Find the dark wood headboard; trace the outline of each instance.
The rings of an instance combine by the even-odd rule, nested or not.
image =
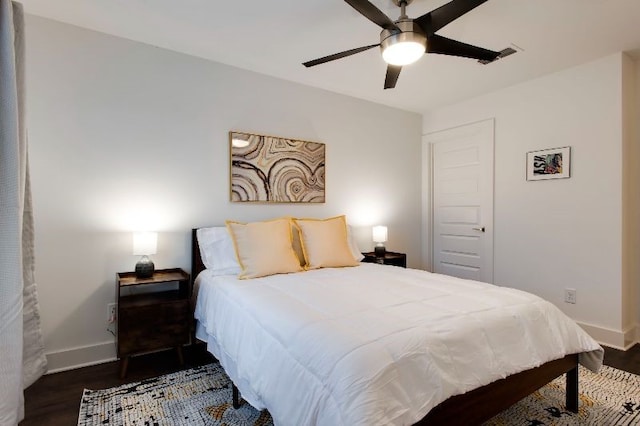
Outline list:
[[[197,228],[192,228],[192,252],[191,275],[193,281],[201,271],[205,269],[205,267],[202,260],[198,242],[197,237]]]

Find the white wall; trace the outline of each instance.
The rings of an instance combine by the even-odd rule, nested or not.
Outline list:
[[[423,117],[423,132],[428,133],[495,116],[495,263],[494,280],[496,284],[515,287],[537,294],[554,303],[602,341],[621,347],[629,343],[624,336],[630,324],[623,316],[622,220],[623,212],[622,194],[623,114],[622,81],[623,54],[617,54],[581,66],[556,73],[480,97],[433,111]],[[527,151],[571,145],[571,177],[567,179],[527,182],[525,178],[525,156]],[[564,287],[576,288],[578,304],[572,305],[563,302]]]
[[[176,267],[190,268],[190,231],[193,227],[222,224],[225,219],[258,220],[287,214],[308,217],[324,217],[345,213],[357,230],[363,251],[371,248],[370,226],[383,223],[389,226],[388,249],[407,252],[409,266],[420,265],[420,156],[421,116],[370,103],[36,17],[27,16],[27,64],[29,144],[36,225],[36,267],[45,342],[52,370],[115,357],[113,338],[106,330],[106,304],[113,301],[115,272],[131,271],[137,259],[131,253],[131,231],[139,227],[159,230],[159,253],[153,257],[157,268]],[[242,205],[229,203],[228,130],[236,130],[326,142],[327,203],[319,205]]]

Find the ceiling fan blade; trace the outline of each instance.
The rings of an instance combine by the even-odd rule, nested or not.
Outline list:
[[[432,53],[463,57],[471,58],[490,62],[496,59],[500,54],[500,53],[454,40],[444,37],[436,35],[432,35],[431,37],[428,37],[426,53]]]
[[[345,2],[352,6],[356,10],[365,17],[382,28],[389,30],[394,30],[401,31],[392,20],[375,6],[367,0],[345,0]]]
[[[490,64],[491,63],[497,60],[511,55],[517,53],[517,50],[514,49],[510,47],[509,47],[500,51],[498,57],[496,57],[493,61],[483,60],[479,60],[478,62],[484,65]]]
[[[378,46],[381,44],[372,44],[374,45],[365,46],[337,53],[313,60],[302,63],[306,67],[310,67],[332,61],[339,59],[362,52]]]
[[[395,88],[398,78],[402,69],[402,66],[388,65],[385,80],[384,89],[388,89]]]
[[[486,2],[488,0],[453,0],[448,3],[413,20],[424,30],[426,34],[430,35],[477,7]]]

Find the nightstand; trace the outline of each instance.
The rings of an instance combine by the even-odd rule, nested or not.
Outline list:
[[[191,286],[190,275],[180,268],[157,270],[150,278],[137,278],[135,272],[116,273],[117,331],[116,345],[117,355],[120,359],[120,378],[126,377],[129,358],[132,355],[164,349],[175,348],[181,365],[184,363],[182,351],[182,346],[190,341],[191,320],[190,309]]]
[[[387,251],[384,257],[377,258],[374,252],[363,253],[364,257],[365,256],[362,262],[373,263],[377,263],[381,264],[397,266],[406,268],[406,254],[404,253],[391,252]]]

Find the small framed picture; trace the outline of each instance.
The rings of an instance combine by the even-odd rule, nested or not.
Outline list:
[[[535,180],[543,180],[563,178],[570,178],[570,147],[557,148],[533,151],[527,153],[526,177],[528,181]]]

